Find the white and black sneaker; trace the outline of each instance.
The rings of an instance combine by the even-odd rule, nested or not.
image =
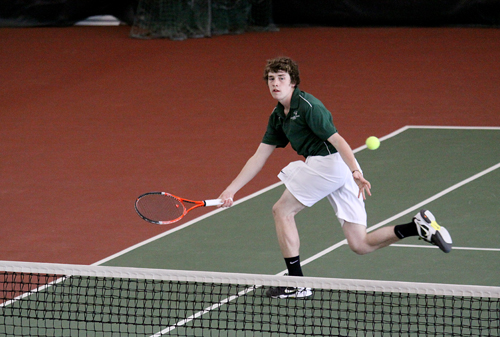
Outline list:
[[[413,219],[417,227],[418,234],[422,239],[439,247],[443,252],[447,253],[451,251],[452,247],[452,239],[448,231],[437,223],[433,214],[428,210],[422,210],[418,213],[417,213]]]
[[[299,287],[270,287],[266,292],[266,296],[274,298],[303,298],[311,296],[313,293],[311,288]]]

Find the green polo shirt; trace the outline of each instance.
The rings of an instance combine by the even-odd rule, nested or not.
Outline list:
[[[270,116],[266,132],[261,142],[279,147],[284,147],[289,143],[298,154],[307,158],[309,156],[324,156],[338,152],[335,148],[327,139],[337,131],[333,123],[332,115],[326,108],[323,103],[311,95],[301,91],[296,87],[292,96],[290,110],[287,116],[284,112],[284,106],[279,102]]]

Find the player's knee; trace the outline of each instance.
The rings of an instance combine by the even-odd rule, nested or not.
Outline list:
[[[279,201],[274,204],[272,209],[273,217],[276,219],[286,219],[290,217],[294,218],[295,213],[289,210],[284,204]]]
[[[364,255],[370,253],[371,251],[368,246],[364,242],[360,241],[348,241],[348,244],[351,250],[355,253],[359,255]]]
[[[272,208],[272,213],[274,218],[281,218],[285,216],[284,208],[282,206],[279,201],[275,203]]]

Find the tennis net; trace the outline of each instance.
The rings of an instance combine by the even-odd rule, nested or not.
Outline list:
[[[493,287],[338,279],[184,271],[97,266],[88,266],[0,261],[0,335],[5,336],[225,336],[472,336],[500,336],[500,287]],[[266,298],[265,291],[270,286],[307,287],[313,288],[313,295],[307,298],[291,299]]]

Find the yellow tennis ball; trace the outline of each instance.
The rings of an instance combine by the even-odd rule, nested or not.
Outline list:
[[[380,141],[377,137],[373,136],[371,136],[367,138],[366,141],[367,148],[371,150],[376,150],[380,145]]]

